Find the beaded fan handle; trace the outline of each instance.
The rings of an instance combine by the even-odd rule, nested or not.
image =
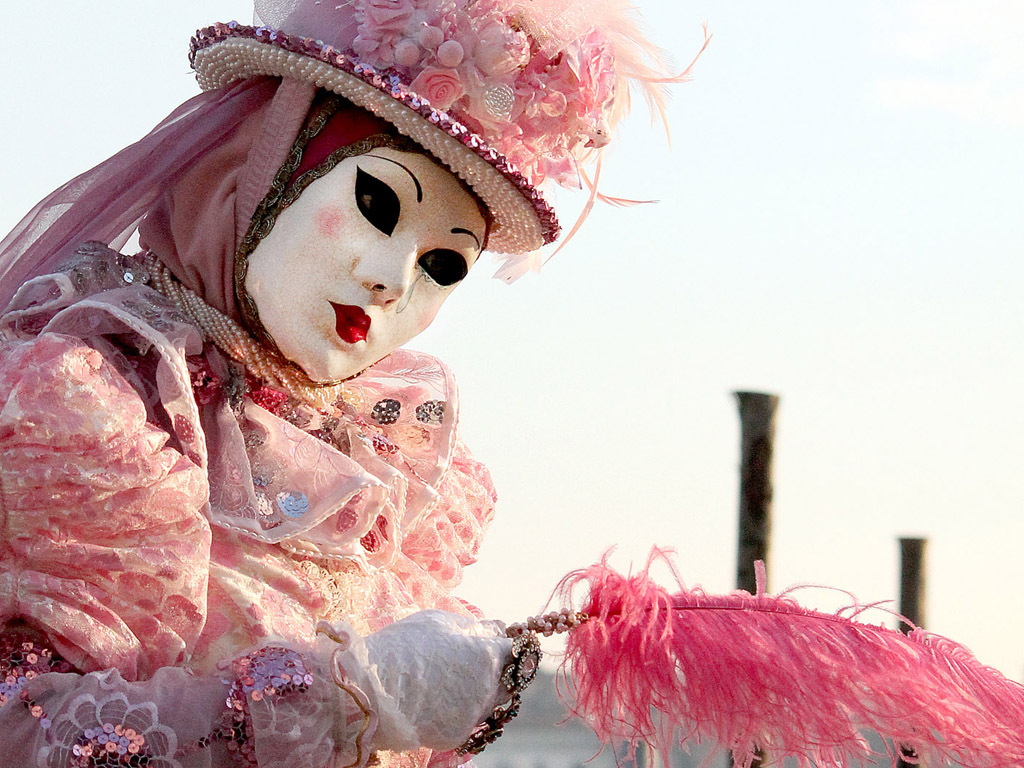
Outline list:
[[[489,744],[502,735],[504,726],[518,715],[521,702],[521,694],[536,676],[542,656],[538,635],[550,636],[570,631],[588,620],[587,614],[566,609],[541,616],[530,617],[525,623],[515,623],[507,627],[506,634],[512,641],[511,661],[503,669],[500,681],[511,696],[507,702],[498,706],[474,731],[466,742],[456,750],[456,754],[479,754]]]
[[[507,627],[506,633],[511,638],[530,633],[543,634],[546,638],[556,634],[569,632],[589,619],[588,614],[568,609],[564,609],[557,612],[553,612],[540,616],[529,617],[525,623],[515,623]]]

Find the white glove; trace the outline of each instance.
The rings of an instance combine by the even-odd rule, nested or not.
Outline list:
[[[351,633],[331,633],[336,639],[341,635],[351,636],[351,642],[329,646],[334,674],[355,684],[366,694],[379,718],[378,728],[372,742],[372,749],[399,751],[424,747],[439,750],[455,749],[465,742],[475,727],[491,714],[495,707],[510,698],[499,680],[502,669],[510,661],[511,643],[500,622],[476,620],[437,610],[429,610],[416,613],[364,638]]]

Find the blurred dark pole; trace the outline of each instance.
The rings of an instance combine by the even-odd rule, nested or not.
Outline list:
[[[775,429],[775,415],[779,401],[776,395],[752,392],[735,392],[741,420],[741,443],[737,569],[737,587],[753,594],[756,590],[754,562],[758,560],[764,561],[767,567],[771,533],[773,448]]]
[[[927,542],[926,538],[901,537],[899,541],[901,558],[900,573],[900,591],[899,612],[915,626],[923,628],[925,623],[925,596],[926,582],[924,561]],[[899,768],[921,768],[922,764],[918,760],[907,762],[901,758],[898,762]],[[908,756],[915,755],[911,749],[901,746],[901,753]],[[900,630],[905,633],[909,633],[911,627],[904,623],[900,623]]]
[[[917,626],[923,628],[925,623],[925,590],[926,584],[924,560],[927,542],[925,538],[900,537],[899,541],[901,557],[901,572],[899,612]],[[909,628],[905,624],[900,626],[903,632],[909,632]]]
[[[770,545],[773,488],[772,477],[776,412],[780,397],[771,394],[751,392],[735,392],[739,410],[741,426],[741,441],[737,570],[737,587],[752,594],[757,592],[755,561],[763,561],[767,574],[768,556]],[[763,762],[764,754],[759,749],[750,768],[759,768]]]

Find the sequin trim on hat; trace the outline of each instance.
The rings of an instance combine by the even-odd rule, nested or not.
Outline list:
[[[436,108],[393,73],[378,70],[320,41],[291,35],[265,27],[250,27],[233,22],[200,29],[191,42],[190,59],[203,89],[219,88],[241,77],[263,74],[295,76],[338,93],[394,124],[398,130],[416,140],[473,188],[492,212],[495,221],[490,240],[490,249],[505,253],[524,253],[556,240],[560,230],[555,213],[523,173],[503,155],[447,112]],[[485,175],[484,168],[497,171],[502,181],[497,183]],[[457,143],[454,147],[432,134],[438,133]],[[501,94],[494,94],[495,104],[501,104]],[[407,110],[395,110],[396,102]],[[431,132],[424,123],[438,130]]]

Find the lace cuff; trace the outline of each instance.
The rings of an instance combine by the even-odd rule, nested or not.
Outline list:
[[[128,683],[114,669],[85,675],[49,673],[74,671],[40,641],[14,633],[0,636],[0,753],[5,754],[5,764],[68,768],[82,766],[129,768],[205,768],[227,766],[270,768],[353,767],[365,765],[369,757],[368,744],[376,721],[363,694],[355,688],[341,685],[309,668],[301,655],[287,648],[268,647],[231,662],[227,679],[195,676],[179,668],[162,668],[149,681]]]
[[[365,696],[359,689],[342,681],[337,683],[311,671],[301,655],[289,648],[267,647],[234,661],[232,667],[235,678],[227,697],[230,722],[219,730],[230,751],[239,751],[247,766],[332,766],[336,768],[354,768],[365,765],[370,756],[369,743],[376,725],[376,719]]]

